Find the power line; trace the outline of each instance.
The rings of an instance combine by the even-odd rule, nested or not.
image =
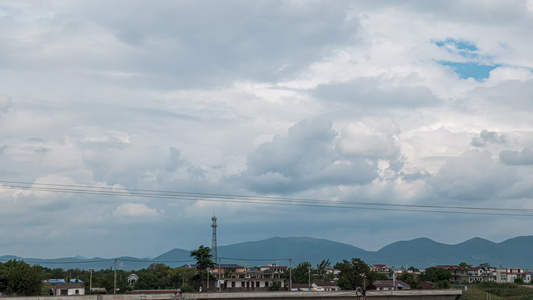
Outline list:
[[[82,194],[161,199],[192,201],[202,201],[272,205],[328,208],[357,209],[391,211],[461,214],[503,216],[524,216],[529,217],[533,216],[533,209],[513,209],[509,208],[477,207],[452,206],[432,205],[421,205],[348,201],[333,201],[329,200],[264,196],[259,196],[224,194],[198,193],[174,191],[162,191],[142,189],[124,189],[118,190],[114,188],[106,187],[92,187],[80,185],[55,184],[47,183],[36,183],[13,181],[4,181],[0,180],[0,184],[8,184],[0,186],[2,189],[17,189],[46,192]]]

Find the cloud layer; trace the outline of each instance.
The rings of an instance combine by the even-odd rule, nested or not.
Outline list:
[[[0,7],[0,232],[0,253],[39,257],[76,255],[109,257],[122,255],[153,256],[176,247],[190,249],[211,243],[210,218],[214,213],[219,217],[219,245],[278,236],[311,236],[349,243],[371,251],[396,240],[427,237],[450,244],[477,236],[497,241],[529,233],[531,217],[520,217],[413,212],[390,205],[443,206],[530,210],[533,197],[533,43],[529,37],[533,22],[532,1],[420,1],[384,2],[256,1],[144,2],[140,1],[40,2],[5,1]],[[17,188],[13,182],[56,184],[123,192],[128,196],[65,193]],[[349,201],[380,204],[382,209],[291,206],[296,199],[322,200],[332,205]],[[214,201],[206,194],[274,197],[287,203],[261,204]],[[192,192],[205,198],[139,197],[136,191]],[[75,242],[57,247],[58,242],[67,239]],[[487,219],[495,230],[486,231]]]

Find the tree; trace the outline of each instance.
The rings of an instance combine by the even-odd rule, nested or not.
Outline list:
[[[434,288],[438,289],[442,289],[449,288],[451,284],[450,283],[451,275],[450,271],[440,268],[430,267],[425,270],[419,277],[420,281],[429,281],[434,283]]]
[[[139,277],[137,281],[136,281],[134,285],[136,290],[148,290],[157,289],[159,288],[158,283],[158,279],[156,275],[155,274],[147,273],[142,273],[138,275]]]
[[[514,283],[517,284],[521,285],[525,284],[525,282],[523,278],[518,277],[514,279]]]
[[[197,262],[196,261],[196,266],[198,274],[193,277],[192,280],[195,284],[195,288],[198,288],[204,279],[209,280],[210,275],[207,271],[208,268],[214,268],[215,264],[212,259],[213,255],[211,253],[211,249],[208,247],[204,247],[202,244],[197,250],[190,252],[190,256],[195,258]],[[205,275],[202,273],[207,273]]]
[[[281,289],[281,285],[280,282],[276,281],[274,282],[269,286],[268,290],[271,291],[279,291]]]
[[[0,292],[7,295],[32,296],[40,295],[41,292],[42,282],[39,266],[31,266],[23,261],[18,261],[14,259],[0,265]]]
[[[411,289],[420,289],[421,287],[418,279],[416,275],[412,273],[407,273],[407,272],[398,276],[397,279],[402,281],[409,285]]]
[[[310,262],[304,261],[306,262],[301,262],[297,267],[292,270],[292,277],[293,283],[300,284],[308,283],[309,281],[309,276],[310,268],[312,273],[312,266]]]
[[[412,266],[407,269],[414,272],[420,272],[420,270],[419,269]]]
[[[451,279],[451,275],[450,271],[440,268],[430,267],[425,270],[420,276],[420,281],[428,281],[436,283],[436,282],[441,281],[443,280],[448,281]]]
[[[340,269],[339,287],[344,290],[354,290],[360,287],[366,290],[366,286],[373,282],[375,279],[374,275],[370,268],[365,262],[358,258],[352,258],[352,261],[343,260],[343,262],[335,264],[335,269]]]
[[[211,253],[211,249],[208,247],[204,247],[202,244],[197,250],[190,252],[190,256],[195,258],[196,262],[196,268],[199,270],[205,270],[209,268],[214,268],[215,264],[212,259],[213,255]]]
[[[327,272],[329,268],[330,270],[331,264],[331,263],[328,258],[328,260],[322,260],[322,262],[321,263],[317,265],[317,267],[315,271],[315,279],[318,281],[325,281],[323,282],[331,281],[333,278],[333,274],[328,274]]]
[[[472,269],[472,265],[470,264],[465,263],[467,262],[461,262],[459,265],[459,267],[465,270],[469,270]]]
[[[375,280],[389,280],[389,278],[386,274],[378,272],[373,271],[371,272],[375,282]]]

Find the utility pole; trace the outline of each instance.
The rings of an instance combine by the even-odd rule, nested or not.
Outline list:
[[[90,269],[90,296],[92,293],[92,273],[94,270],[95,269]]]
[[[218,289],[220,293],[221,289],[221,283],[220,279],[221,281],[220,277],[221,273],[220,274],[221,269],[221,265],[220,260],[222,259],[218,258]]]
[[[114,262],[114,270],[115,268],[114,273],[114,294],[116,294],[116,288],[117,272],[117,259],[115,259]]]
[[[311,283],[310,285],[311,279],[310,281],[311,275],[310,277],[310,272],[312,268],[313,267],[308,267],[309,279],[309,291],[311,291]]]
[[[290,265],[289,268],[289,291],[292,291],[292,258],[289,258]]]

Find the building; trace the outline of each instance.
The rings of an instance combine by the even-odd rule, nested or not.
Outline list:
[[[424,281],[420,283],[422,289],[432,289],[434,285],[434,283],[429,281]]]
[[[525,283],[530,283],[531,281],[531,273],[527,272],[526,273],[524,269],[510,268],[497,268],[495,269],[496,275],[496,281],[499,283],[512,283],[518,278],[522,279]]]
[[[478,267],[467,269],[462,268],[458,266],[448,265],[441,265],[435,267],[449,270],[452,276],[451,282],[461,283],[462,282],[470,283],[477,282],[487,282],[512,283],[517,278],[521,278],[526,283],[531,283],[531,273],[526,273],[524,269],[512,268],[504,268],[486,267],[482,268]]]
[[[370,269],[374,272],[380,273],[386,275],[389,279],[390,277],[390,269],[387,265],[381,264],[376,264],[374,265],[369,265]]]
[[[448,270],[451,274],[451,282],[462,282],[466,280],[468,283],[467,276],[467,270],[455,265],[439,265],[434,268],[438,268]]]
[[[59,282],[61,283],[56,283],[54,284],[52,290],[51,288],[50,294],[56,296],[62,296],[81,295],[85,295],[85,286],[83,282]]]
[[[137,281],[139,279],[138,275],[134,274],[132,274],[127,277],[127,281],[129,285],[134,285]]]
[[[283,273],[289,268],[286,266],[280,266],[277,264],[267,264],[267,266],[263,266],[259,267],[260,271],[271,270],[273,270],[279,273]]]
[[[315,282],[317,283],[313,283],[313,287],[317,290],[315,291],[332,292],[339,291],[341,290],[339,286],[338,286],[336,282]]]
[[[309,287],[309,283],[303,284],[293,284],[292,287],[292,291],[302,291],[323,292],[331,292],[340,291],[340,288],[337,284],[333,282],[314,282],[316,283],[312,283]]]
[[[400,280],[383,280],[379,281],[376,281],[371,284],[367,286],[367,290],[380,290],[384,291],[393,290],[409,290],[410,286],[404,282]]]
[[[287,268],[286,266],[279,266],[276,264],[271,264],[261,267],[258,269],[252,268],[248,268],[235,264],[228,264],[217,266],[210,271],[212,275],[219,279],[217,286],[224,290],[233,290],[262,291],[267,290],[274,285],[276,285],[281,288],[285,288],[285,280],[281,276]]]
[[[326,272],[326,274],[331,275],[333,280],[336,281],[339,279],[340,275],[340,273],[341,273],[339,269],[328,269]]]

